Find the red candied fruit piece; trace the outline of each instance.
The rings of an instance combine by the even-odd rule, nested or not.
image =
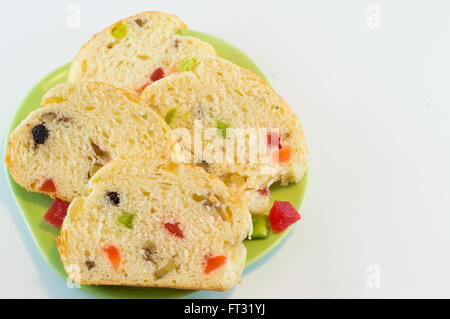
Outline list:
[[[179,223],[177,222],[173,223],[165,223],[164,226],[169,232],[179,238],[184,238],[184,234],[183,233],[179,227]]]
[[[151,75],[149,81],[145,83],[140,87],[136,89],[137,94],[142,94],[146,87],[159,80],[165,77],[165,74],[163,69],[161,68],[157,68]]]
[[[204,271],[205,274],[209,274],[211,272],[224,265],[226,261],[226,257],[222,255],[218,255],[220,256],[215,256],[213,257],[209,256],[205,256],[206,262],[206,263]]]
[[[52,179],[50,178],[44,181],[40,187],[40,191],[47,193],[55,193],[56,191],[56,187]]]
[[[284,231],[288,227],[294,223],[301,219],[301,216],[297,210],[293,207],[291,203],[282,201],[275,201],[270,211],[269,216],[269,220],[271,224],[273,230],[277,233]]]
[[[155,82],[165,77],[164,70],[161,68],[157,68],[152,74],[150,78],[151,78],[151,80]]]
[[[265,189],[260,189],[257,191],[260,195],[265,196],[269,196],[269,192],[268,188],[263,188]]]
[[[267,136],[267,143],[270,148],[276,148],[280,149],[282,148],[281,143],[281,139],[278,132],[270,132]]]
[[[57,227],[61,227],[62,224],[67,213],[67,208],[68,210],[69,203],[63,201],[58,199],[55,199],[43,218],[45,221]]]

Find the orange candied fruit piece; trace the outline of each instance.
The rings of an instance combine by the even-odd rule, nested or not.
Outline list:
[[[50,178],[48,179],[47,179],[42,183],[40,187],[40,191],[47,193],[55,193],[56,191],[56,187],[52,179]]]
[[[104,247],[103,250],[107,255],[109,260],[111,263],[114,269],[117,271],[120,265],[121,261],[121,257],[120,252],[118,248],[112,245],[106,247]]]
[[[290,162],[290,161],[292,157],[292,148],[288,146],[283,146],[282,148],[277,151],[274,151],[273,154],[273,161],[276,163],[280,163],[282,164]]]
[[[206,261],[206,265],[204,271],[205,274],[208,274],[213,271],[224,265],[226,261],[226,257],[222,255],[218,255],[220,256],[215,256],[213,257],[209,256],[205,256]]]

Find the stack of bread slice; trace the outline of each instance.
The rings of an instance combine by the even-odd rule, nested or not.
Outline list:
[[[193,67],[186,71],[163,79],[146,88],[141,96],[166,118],[170,117],[169,125],[175,132],[183,133],[182,129],[188,129],[191,137],[195,134],[196,125],[205,128],[218,128],[213,136],[207,136],[207,131],[203,135],[202,152],[197,156],[192,142],[184,143],[185,148],[191,151],[193,160],[203,166],[209,172],[221,178],[229,186],[237,189],[246,196],[251,212],[255,214],[261,214],[267,210],[270,184],[280,181],[283,185],[300,181],[306,169],[307,149],[299,119],[285,101],[260,77],[221,58],[196,56],[190,58]],[[222,149],[226,148],[226,152],[210,152],[208,148]],[[262,138],[256,139],[252,147],[252,137],[259,137],[260,131],[264,132]]]
[[[30,114],[11,134],[6,157],[6,162],[15,181],[29,191],[45,193],[54,198],[71,202],[57,241],[62,263],[72,280],[85,284],[138,286],[225,290],[238,283],[245,264],[246,250],[242,242],[252,234],[251,214],[261,214],[267,211],[270,184],[280,181],[284,185],[301,179],[306,170],[307,151],[300,122],[290,107],[269,85],[256,75],[220,58],[208,43],[180,34],[188,28],[177,16],[156,12],[144,12],[118,22],[97,34],[81,49],[70,68],[68,82],[52,89],[43,97],[41,107]],[[242,159],[234,153],[227,160],[209,152],[211,148],[224,151],[243,132],[250,135],[257,131],[263,138],[254,152]],[[195,143],[197,126],[212,129],[209,144],[202,144],[197,153]]]

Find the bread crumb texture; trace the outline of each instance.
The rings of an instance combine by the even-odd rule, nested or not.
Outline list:
[[[116,160],[99,170],[89,182],[89,194],[75,199],[71,204],[57,241],[57,245],[66,271],[72,280],[83,284],[136,286],[223,290],[231,288],[238,282],[246,261],[246,249],[242,242],[251,232],[251,218],[246,203],[233,191],[217,178],[192,165],[150,160],[142,158]],[[110,200],[112,192],[114,200]]]
[[[269,201],[268,188],[273,182],[281,181],[282,185],[300,181],[306,170],[307,162],[307,149],[300,121],[291,108],[264,80],[251,72],[221,58],[198,56],[189,58],[189,68],[184,72],[164,78],[145,89],[141,96],[156,108],[172,129],[187,129],[193,137],[196,123],[201,123],[202,128],[217,128],[217,134],[203,145],[202,157],[193,159],[210,172],[219,177],[229,186],[236,188],[245,193],[252,212],[258,214],[266,211]],[[236,136],[226,135],[227,129],[261,129],[267,129],[268,136],[262,136],[265,144],[272,130],[276,131],[274,146],[269,142],[256,150],[259,159],[279,157],[279,162],[268,165],[267,161],[255,161],[251,156],[238,157],[241,146],[236,146],[232,161],[224,160],[218,162],[212,149],[220,149]],[[244,148],[249,151],[255,151],[255,147],[245,144]],[[185,148],[194,151],[192,139]]]
[[[158,12],[144,12],[119,21],[100,32],[84,45],[72,63],[69,74],[69,82],[84,81],[93,81],[106,82],[127,90],[140,93],[144,87],[152,83],[155,79],[153,75],[156,70],[162,70],[165,75],[178,72],[177,67],[182,60],[194,54],[212,56],[217,55],[213,47],[209,44],[193,37],[180,35],[189,28],[175,15]]]
[[[173,141],[169,128],[159,115],[138,97],[124,90],[102,83],[88,82],[90,83],[69,83],[58,85],[46,93],[42,100],[42,107],[30,113],[12,133],[7,147],[6,162],[12,176],[16,182],[29,191],[40,192],[68,201],[85,193],[86,184],[96,171],[112,160],[119,158],[145,154],[150,157],[169,158]]]

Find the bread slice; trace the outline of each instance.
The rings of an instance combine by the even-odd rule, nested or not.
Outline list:
[[[178,63],[185,58],[195,54],[213,56],[217,55],[213,47],[207,43],[193,37],[179,35],[188,28],[177,16],[159,12],[144,12],[119,21],[97,34],[84,45],[72,63],[68,78],[70,82],[82,81],[86,80],[91,81],[107,82],[121,88],[140,93],[145,86],[153,82],[151,78],[156,69],[161,69],[166,76],[177,71]],[[155,77],[161,77],[161,73]]]
[[[166,120],[187,149],[195,155],[191,158],[215,175],[221,177],[226,184],[237,188],[247,196],[251,212],[257,214],[265,211],[269,202],[268,188],[273,182],[281,181],[282,185],[299,181],[305,172],[307,163],[307,149],[299,119],[285,101],[260,77],[221,58],[196,56],[189,59],[189,66],[185,72],[165,78],[146,88],[141,96],[156,108]],[[234,129],[254,129],[243,140],[247,144],[239,146],[236,137],[227,127]],[[193,141],[199,143],[195,130],[196,126],[203,126],[203,141],[199,148],[204,151],[198,157]],[[236,145],[234,155],[220,154],[211,150],[223,149],[225,146],[232,145],[234,140]],[[254,136],[257,131],[257,144],[251,144],[250,134]],[[187,132],[193,139],[183,139]],[[246,155],[244,159],[238,152],[243,150]],[[207,128],[212,128],[213,134],[207,132]],[[269,137],[275,141],[268,142]]]
[[[63,265],[71,279],[82,284],[135,286],[223,290],[231,288],[238,282],[246,261],[246,249],[242,242],[251,231],[251,217],[245,202],[216,177],[208,174],[200,168],[191,165],[134,158],[114,161],[98,171],[89,182],[89,194],[75,199],[70,205],[59,236],[56,241]],[[110,199],[113,192],[115,201]]]
[[[6,162],[12,176],[16,182],[29,191],[41,192],[70,202],[74,197],[84,194],[85,186],[96,170],[115,158],[132,156],[146,153],[153,157],[169,158],[173,141],[169,128],[159,115],[135,95],[107,84],[92,82],[88,83],[68,83],[59,85],[47,92],[40,103],[44,106],[30,113],[12,133],[7,147]]]

